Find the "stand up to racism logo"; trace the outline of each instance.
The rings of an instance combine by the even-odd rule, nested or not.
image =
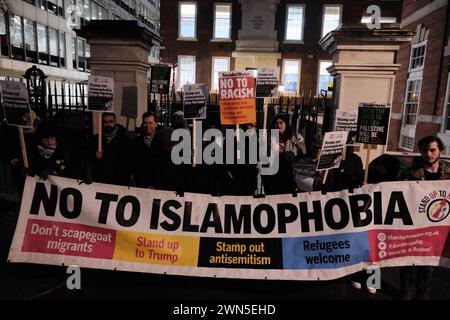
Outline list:
[[[426,214],[428,219],[432,222],[438,222],[444,220],[449,215],[450,211],[450,193],[443,190],[433,191],[426,196],[422,199],[419,205],[419,214]]]

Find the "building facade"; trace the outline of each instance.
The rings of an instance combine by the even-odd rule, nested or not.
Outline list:
[[[89,71],[88,59],[90,55],[90,48],[85,39],[78,37],[73,29],[87,23],[91,20],[113,20],[120,19],[141,21],[144,25],[154,33],[159,34],[159,12],[160,0],[2,0],[2,10],[0,10],[0,36],[1,42],[0,77],[20,79],[26,70],[33,65],[37,65],[48,77],[52,87],[64,84],[66,91],[70,85],[75,89],[75,83],[88,79]],[[159,62],[159,46],[155,45],[149,55],[149,62],[155,63]]]
[[[367,11],[367,7],[374,4],[380,6],[382,16],[390,18],[386,21],[398,26],[401,14],[401,1],[370,1],[352,0],[348,1],[286,0],[225,0],[217,1],[211,0],[187,1],[162,1],[161,6],[161,35],[163,39],[161,50],[161,61],[176,66],[176,79],[175,84],[177,91],[186,83],[207,83],[213,94],[217,88],[218,71],[253,69],[263,67],[280,69],[280,83],[284,88],[284,94],[297,94],[302,93],[316,95],[322,89],[326,89],[332,80],[326,68],[332,64],[330,55],[318,45],[319,40],[328,32],[337,28],[343,24],[349,25],[360,24]]]
[[[416,31],[416,35],[409,44],[402,45],[397,57],[398,62],[401,66],[397,73],[396,85],[394,93],[388,150],[407,152],[418,152],[417,143],[422,137],[432,134],[440,136],[444,143],[446,155],[450,155],[450,45],[450,18],[449,5],[447,0],[423,0],[419,1],[411,0],[404,0],[401,24],[402,28]]]

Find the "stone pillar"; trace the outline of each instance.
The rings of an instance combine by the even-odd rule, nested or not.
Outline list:
[[[141,121],[141,116],[147,109],[148,90],[147,86],[148,72],[150,68],[148,57],[151,47],[161,41],[161,38],[147,29],[139,21],[121,20],[94,20],[87,25],[82,27],[77,33],[81,37],[85,38],[90,46],[91,56],[87,59],[91,70],[91,75],[110,77],[114,79],[114,109],[119,121],[122,125],[126,125],[128,130],[134,130],[134,126],[140,125]],[[128,118],[121,115],[131,114],[122,108],[126,102],[122,101],[123,88],[137,86],[137,111],[135,117]],[[94,127],[96,127],[96,121],[94,121]]]
[[[344,26],[340,29],[330,32],[318,43],[331,54],[333,63],[328,70],[334,78],[334,105],[336,109],[351,111],[357,111],[359,103],[363,102],[385,104],[392,104],[396,70],[401,66],[396,61],[396,54],[402,42],[409,42],[414,34],[414,32],[391,28],[370,30],[365,25],[359,26]],[[385,147],[373,145],[370,154],[372,160],[380,155],[385,151]],[[364,161],[367,150],[361,146],[359,150],[355,149]],[[332,114],[333,121],[336,113]]]
[[[277,33],[275,29],[275,14],[279,0],[238,0],[241,4],[242,18],[242,26],[238,34],[238,40],[236,40],[236,51],[231,54],[235,59],[235,70],[244,70],[247,68],[256,68],[260,67],[271,68],[276,68],[281,55],[278,51]]]

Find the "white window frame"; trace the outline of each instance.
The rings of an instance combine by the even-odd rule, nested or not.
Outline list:
[[[282,78],[281,76],[282,85],[283,85],[285,89],[283,90],[288,94],[298,94],[300,89],[301,72],[302,68],[302,60],[300,59],[283,59],[282,62]],[[285,62],[289,62],[290,61],[294,61],[299,63],[298,67],[297,82],[296,90],[295,92],[289,91],[286,90],[285,77]]]
[[[232,3],[214,3],[214,7],[213,26],[213,39],[210,41],[218,41],[225,42],[229,42],[231,41],[232,27],[232,12],[233,6],[232,8]],[[225,6],[223,5],[225,5],[229,6],[230,10],[229,29],[228,37],[226,38],[216,38],[216,10],[219,5]]]
[[[180,62],[181,58],[193,58],[194,64],[193,83],[190,84],[195,84],[196,82],[196,56],[192,55],[178,55],[177,60],[177,89],[179,92],[182,88],[181,81],[181,66]]]
[[[324,32],[325,20],[325,12],[327,7],[339,7],[340,9],[339,24],[337,28],[333,30],[335,30],[341,26],[342,24],[343,9],[343,5],[341,4],[325,4],[323,5],[322,22],[321,33],[321,37],[323,37],[325,36]]]
[[[411,46],[409,63],[408,70],[408,72],[417,72],[422,71],[425,65],[427,48],[427,40],[418,43]],[[424,54],[423,59],[423,63],[421,67],[419,68],[411,69],[413,57],[413,50],[418,47],[422,47],[420,46],[425,46]]]
[[[420,106],[420,97],[421,99],[423,81],[422,77],[408,77],[406,84],[405,92],[404,97],[403,110],[402,127],[407,128],[416,128],[419,114]],[[407,98],[409,83],[413,81],[417,81],[418,80],[422,81],[421,82],[420,87],[420,92],[419,99],[417,105],[416,115],[415,122],[414,124],[406,124],[406,106],[408,102]]]
[[[305,11],[306,7],[305,4],[287,4],[286,7],[285,21],[284,38],[284,43],[301,44],[305,43],[304,42],[304,30],[306,13]],[[289,10],[290,7],[302,7],[303,9],[302,25],[301,30],[301,35],[300,40],[292,39],[287,39],[288,18]]]
[[[224,56],[213,56],[211,60],[211,81],[210,92],[215,93],[220,88],[214,88],[214,76],[215,72],[214,65],[214,60],[217,59],[224,59],[228,60],[228,71],[232,70],[231,69],[231,61],[230,57]]]
[[[318,75],[316,89],[316,93],[319,98],[320,94],[320,87],[319,89],[320,81],[320,75],[321,77],[320,68],[321,70],[320,65],[323,62],[330,62],[332,66],[333,62],[332,60],[319,60],[317,77]],[[328,91],[327,90],[327,95],[332,95],[332,92]]]
[[[197,41],[197,25],[198,7],[197,2],[193,2],[181,1],[180,3],[179,1],[178,16],[178,39],[176,40],[193,41]],[[182,20],[181,11],[181,6],[186,4],[189,5],[194,5],[195,7],[194,29],[194,37],[182,37],[181,32],[181,18]]]
[[[450,98],[450,71],[448,74],[446,90],[445,98],[444,103],[444,109],[443,116],[444,118],[442,122],[443,126],[441,131],[446,134],[450,134],[450,129],[447,129],[448,126],[450,121],[449,119],[450,115],[450,103],[448,103],[448,99]]]

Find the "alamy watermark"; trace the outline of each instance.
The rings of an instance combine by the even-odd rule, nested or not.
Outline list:
[[[224,148],[224,141],[222,132],[217,129],[208,129],[202,135],[202,126],[200,121],[195,128],[195,141],[193,142],[190,131],[186,129],[177,129],[172,133],[171,140],[177,143],[172,150],[171,155],[172,162],[177,165],[184,164],[192,164],[192,159],[195,164],[236,164],[255,164],[261,163],[261,175],[273,175],[277,173],[279,168],[279,155],[278,151],[279,137],[279,131],[275,129],[270,129],[270,143],[268,143],[269,138],[267,129],[261,129],[257,131],[253,129],[243,130],[226,129],[225,138],[225,151]],[[196,150],[195,157],[193,160],[192,147],[192,142]],[[203,148],[203,141],[209,141],[209,144]],[[246,153],[246,146],[248,145],[248,153]],[[235,154],[238,155],[235,160]]]
[[[66,285],[69,290],[71,290],[75,289],[80,290],[81,288],[81,271],[79,266],[73,265],[69,265],[66,271],[66,273],[71,275],[66,279]]]

